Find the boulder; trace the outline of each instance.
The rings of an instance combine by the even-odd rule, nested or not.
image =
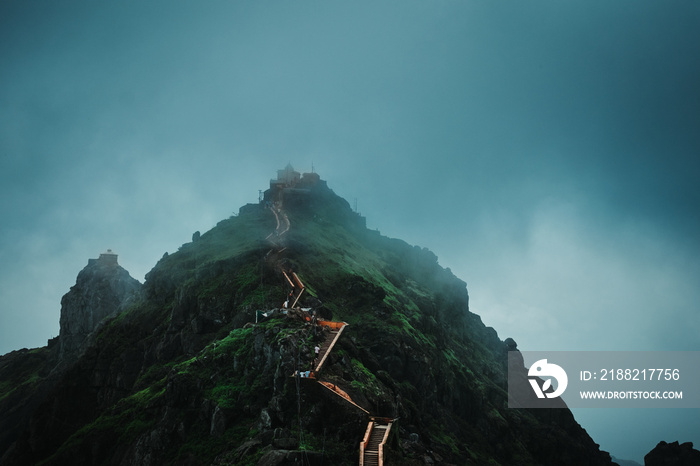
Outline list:
[[[681,444],[677,441],[670,443],[662,441],[644,457],[645,466],[696,466],[700,465],[700,451],[693,448],[693,442],[688,442]]]

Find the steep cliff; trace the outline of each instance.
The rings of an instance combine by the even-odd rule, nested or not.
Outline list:
[[[372,417],[393,421],[384,455],[389,464],[611,465],[610,456],[600,450],[567,409],[527,411],[506,408],[507,351],[516,347],[512,339],[505,343],[470,310],[466,284],[440,265],[432,252],[366,229],[363,219],[314,174],[301,176],[288,170],[280,173],[260,204],[245,206],[241,212],[162,258],[149,274],[137,299],[97,328],[76,362],[53,380],[41,371],[41,358],[29,364],[29,355],[15,354],[13,360],[26,363],[26,376],[34,380],[19,391],[36,402],[19,430],[6,430],[0,464],[153,465],[293,464],[299,460],[320,464],[358,464],[359,444]],[[314,347],[333,342],[320,370]],[[336,338],[327,320],[346,325]],[[302,309],[279,309],[292,297]],[[0,417],[9,410],[0,391]],[[310,378],[291,377],[314,368]]]
[[[61,304],[59,345],[60,343],[59,358],[64,361],[72,359],[85,349],[85,343],[101,322],[123,310],[134,298],[140,289],[141,285],[136,279],[132,278],[128,272],[118,264],[116,254],[109,250],[96,259],[90,259],[87,266],[78,274],[76,283],[62,299]]]

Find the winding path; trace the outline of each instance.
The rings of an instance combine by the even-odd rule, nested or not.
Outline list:
[[[327,327],[330,331],[320,346],[317,364],[313,371],[305,373],[307,378],[314,379],[323,387],[368,415],[368,411],[353,401],[347,393],[335,384],[317,378],[328,356],[348,324],[344,322],[330,321],[314,321],[309,314],[307,320],[322,327]],[[381,418],[370,416],[370,420],[364,437],[360,444],[359,465],[364,466],[383,465],[383,449],[389,435],[393,419]],[[280,253],[285,249],[282,244],[281,239],[289,230],[291,225],[288,217],[278,201],[269,207],[276,219],[276,229],[266,237],[277,249],[276,253]],[[296,372],[293,377],[302,378],[302,372]],[[301,289],[295,303],[305,287],[300,282]],[[274,251],[270,250],[267,256]],[[282,270],[289,281],[287,274]],[[293,288],[296,286],[290,281]]]
[[[270,233],[266,239],[270,240],[270,239],[274,234],[277,238],[281,238],[290,228],[290,222],[287,215],[281,207],[277,205],[274,205],[269,207],[269,208],[275,216],[276,220],[276,228],[274,232]]]

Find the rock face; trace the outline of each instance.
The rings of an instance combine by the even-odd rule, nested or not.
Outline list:
[[[63,297],[61,301],[60,328],[59,341],[60,345],[59,357],[62,362],[75,357],[82,351],[88,338],[104,319],[115,315],[127,305],[142,287],[139,281],[130,276],[129,272],[120,266],[117,261],[117,255],[109,250],[97,259],[89,259],[88,264],[77,276],[76,284]]]
[[[700,451],[693,448],[693,442],[688,442],[681,444],[677,441],[670,443],[662,441],[644,457],[645,466],[696,466],[700,465]]]

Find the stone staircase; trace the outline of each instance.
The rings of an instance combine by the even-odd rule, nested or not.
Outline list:
[[[319,373],[332,349],[335,345],[347,324],[343,323],[340,327],[336,329],[329,327],[329,332],[323,341],[320,345],[319,358],[314,369],[314,373]],[[323,328],[323,321],[321,321],[321,325]],[[332,323],[337,324],[336,321]]]
[[[383,449],[390,431],[392,423],[382,419],[374,419],[369,422],[364,439],[360,446],[360,466],[380,466],[384,464]]]

